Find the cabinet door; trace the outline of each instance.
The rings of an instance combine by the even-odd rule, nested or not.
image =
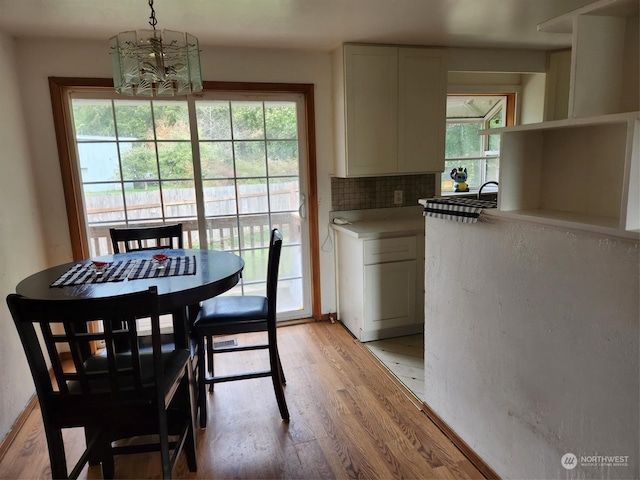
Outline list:
[[[416,291],[416,260],[394,262],[370,265],[364,266],[364,303],[364,330],[381,330],[415,323]]]
[[[344,52],[345,70],[347,176],[356,176],[395,173],[397,168],[397,74],[398,64],[396,47],[358,46],[347,45]]]
[[[444,168],[446,111],[446,96],[447,74],[444,51],[436,49],[412,48],[399,48],[399,102],[398,125],[398,173],[442,172]]]

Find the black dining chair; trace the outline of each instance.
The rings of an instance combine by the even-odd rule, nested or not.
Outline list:
[[[276,228],[271,231],[267,268],[266,296],[220,296],[204,301],[194,323],[194,332],[197,344],[198,384],[198,402],[201,428],[206,427],[207,417],[206,400],[206,384],[212,389],[215,383],[264,377],[271,377],[282,420],[289,421],[289,414],[283,388],[285,381],[278,350],[276,328],[276,299],[279,265],[282,247],[282,236]],[[269,350],[269,366],[267,370],[229,375],[215,375],[213,358],[216,353],[227,353],[262,349]],[[267,342],[255,345],[214,348],[214,336],[239,334],[250,332],[267,332]]]
[[[196,471],[195,434],[191,406],[190,370],[191,366],[189,349],[162,351],[156,286],[146,291],[109,298],[54,300],[35,300],[11,293],[6,299],[22,343],[34,381],[43,419],[53,478],[77,478],[87,462],[94,466],[101,463],[104,478],[113,478],[115,471],[114,455],[160,450],[162,478],[171,478],[172,470],[180,452],[185,451],[189,471]],[[86,448],[70,474],[68,472],[62,430],[75,427],[85,427]],[[137,347],[137,318],[151,318],[152,334],[152,352],[143,352]],[[150,435],[151,443],[125,445],[117,440]],[[129,347],[127,353],[117,353],[114,344],[128,341]],[[60,350],[67,351],[68,360],[61,359]],[[101,328],[94,328],[97,320]],[[38,335],[44,340],[41,346]]]
[[[110,235],[114,253],[122,253],[121,244],[124,248],[124,252],[131,252],[136,251],[183,248],[183,226],[181,222],[177,224],[163,225],[144,227],[126,227],[110,228]],[[162,344],[172,344],[174,341],[173,334],[162,334]],[[142,345],[149,346],[148,336],[142,335],[139,340]],[[117,345],[118,351],[122,351],[127,348]]]
[[[181,222],[177,224],[146,227],[132,227],[110,228],[110,235],[114,253],[121,253],[120,243],[124,244],[124,251],[127,252],[143,250],[153,250],[171,248],[183,249],[183,226]]]

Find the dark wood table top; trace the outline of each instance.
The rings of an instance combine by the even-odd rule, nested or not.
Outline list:
[[[244,266],[244,261],[238,256],[229,252],[193,249],[167,249],[163,250],[143,251],[117,254],[91,258],[109,262],[134,258],[151,258],[154,254],[163,253],[169,256],[183,255],[187,256],[194,255],[196,260],[196,274],[132,280],[127,279],[123,281],[87,284],[61,287],[50,287],[50,285],[75,264],[83,262],[72,262],[56,266],[36,273],[22,280],[16,287],[16,293],[26,297],[44,299],[83,298],[103,298],[146,290],[154,284],[158,291],[160,313],[171,313],[225,292],[237,284]]]

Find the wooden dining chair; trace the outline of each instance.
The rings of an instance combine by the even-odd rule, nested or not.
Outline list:
[[[194,420],[191,412],[190,353],[187,349],[162,352],[156,286],[146,291],[109,298],[54,300],[36,300],[10,293],[7,302],[20,337],[34,381],[43,419],[53,478],[77,478],[87,462],[93,465],[101,463],[104,478],[113,478],[115,472],[114,455],[159,450],[163,478],[171,478],[172,469],[181,451],[185,451],[189,471],[196,471]],[[69,475],[62,430],[82,426],[85,432],[86,448]],[[137,318],[151,318],[152,332],[152,352],[143,352],[137,346]],[[151,435],[152,443],[123,445],[119,440]],[[114,344],[125,340],[129,345],[127,353],[117,353]],[[89,323],[101,321],[101,331],[92,331]],[[67,361],[61,360],[61,355],[69,356]],[[38,335],[44,340],[41,346]]]
[[[110,228],[110,235],[114,253],[121,253],[120,243],[124,244],[124,252],[144,250],[153,250],[171,248],[183,249],[183,226],[181,222],[177,224],[146,227],[134,227]]]
[[[285,381],[278,350],[276,330],[276,299],[279,265],[282,246],[282,236],[276,228],[271,231],[267,270],[266,296],[220,296],[204,301],[194,323],[194,332],[197,344],[198,386],[198,402],[201,428],[206,427],[207,416],[206,401],[206,385],[210,385],[210,391],[215,383],[264,377],[271,377],[282,420],[289,421],[289,414],[283,388]],[[265,370],[224,376],[214,374],[213,354],[265,349],[269,351],[269,368]],[[214,348],[214,337],[220,335],[242,334],[250,332],[267,332],[267,342],[256,345],[224,347],[219,349]]]

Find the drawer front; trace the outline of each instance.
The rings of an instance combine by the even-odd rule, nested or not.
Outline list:
[[[404,237],[370,240],[364,241],[364,264],[367,265],[404,260],[412,260],[416,258],[416,236]]]

